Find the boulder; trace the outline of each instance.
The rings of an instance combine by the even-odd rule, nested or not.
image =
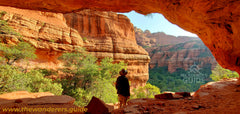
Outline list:
[[[89,109],[87,111],[87,113],[92,114],[110,114],[108,107],[103,101],[98,98],[97,98],[93,96],[91,100],[87,106],[85,108]]]
[[[171,93],[165,93],[161,94],[155,95],[155,98],[158,99],[174,99],[173,94]]]

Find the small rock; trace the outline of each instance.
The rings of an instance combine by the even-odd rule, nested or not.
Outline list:
[[[187,114],[187,112],[175,112],[177,113],[173,113],[176,114]]]
[[[165,93],[161,94],[155,95],[155,98],[158,99],[174,99],[173,95],[171,94],[173,93]]]
[[[90,102],[89,103],[86,107],[88,109],[87,112],[87,113],[92,114],[109,114],[110,113],[108,108],[104,102],[98,98],[97,98],[93,96]]]
[[[17,99],[16,98],[15,103],[21,103],[24,102],[20,99]]]
[[[175,95],[180,95],[184,97],[191,97],[191,96],[190,92],[176,92]]]
[[[150,114],[149,111],[143,111],[143,114]]]
[[[174,94],[173,96],[176,100],[177,99],[183,98],[183,96],[178,94]]]
[[[193,105],[192,108],[195,109],[199,109],[201,107],[198,105]]]
[[[234,91],[236,92],[240,92],[240,88],[238,88]]]
[[[142,113],[138,110],[139,108],[139,106],[137,105],[131,105],[124,108],[124,113],[138,114]]]

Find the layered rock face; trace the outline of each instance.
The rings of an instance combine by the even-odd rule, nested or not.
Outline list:
[[[31,66],[25,63],[17,63],[21,66],[26,67],[26,66],[31,67],[48,68],[55,69],[61,67],[61,65],[57,59],[63,52],[69,52],[74,50],[75,48],[83,46],[83,42],[81,37],[76,30],[73,29],[64,24],[64,18],[58,18],[64,16],[61,14],[48,13],[32,11],[13,8],[7,7],[0,7],[0,10],[8,12],[5,15],[1,17],[3,20],[7,20],[9,26],[11,26],[16,32],[20,33],[22,37],[21,38],[26,41],[33,45],[37,50],[36,49],[36,54],[38,58],[35,60],[30,62]]]
[[[146,49],[150,56],[151,60],[150,64],[150,68],[167,66],[170,73],[174,72],[179,68],[183,68],[181,69],[187,70],[194,64],[195,64],[200,68],[211,68],[211,69],[215,68],[215,67],[217,63],[215,59],[212,55],[210,51],[203,43],[199,38],[195,37],[180,36],[178,37],[167,35],[166,34],[161,32],[155,33],[150,33],[150,31],[144,31],[144,32],[140,29],[139,28],[135,28],[135,32],[137,41],[138,44]]]
[[[151,51],[150,57],[151,56],[150,68],[153,68],[157,66],[159,67],[168,66],[168,71],[171,72],[171,73],[176,71],[178,69],[176,68],[181,68],[185,70],[187,70],[194,64],[195,64],[200,68],[209,68],[214,69],[217,63],[216,61],[210,52],[209,49],[202,44],[202,45],[200,41],[190,41],[190,42],[174,45],[162,46],[157,48]],[[199,43],[202,46],[202,47],[199,46]],[[183,46],[183,48],[182,48],[178,46]],[[193,47],[196,46],[197,48]]]
[[[70,12],[79,10],[87,8],[91,9],[100,10],[122,12],[126,12],[134,10],[142,14],[155,13],[160,13],[164,15],[169,21],[179,26],[184,29],[197,34],[203,41],[206,45],[212,52],[219,64],[225,68],[231,69],[236,71],[240,73],[240,56],[239,58],[240,49],[239,45],[240,41],[239,35],[240,31],[239,27],[240,19],[239,20],[240,14],[240,1],[236,0],[171,0],[161,0],[157,1],[153,0],[130,0],[101,0],[97,1],[81,0],[50,0],[52,1],[44,0],[40,0],[36,1],[30,0],[0,0],[0,5],[11,6],[39,10],[58,12]]]
[[[148,54],[141,46],[137,45],[133,26],[130,21],[127,17],[123,15],[110,12],[104,12],[88,10],[84,10],[76,13],[63,14],[69,26],[77,30],[84,40],[84,46],[87,50],[89,52],[93,54],[98,58],[111,57],[116,61],[114,62],[125,61],[128,65],[128,72],[129,72],[127,76],[131,82],[131,86],[135,87],[139,86],[139,83],[142,87],[148,79],[148,64],[150,60]]]
[[[148,54],[143,48],[137,45],[134,31],[133,26],[130,21],[126,16],[121,15],[111,12],[102,12],[87,10],[82,11],[77,13],[65,14],[66,15],[53,13],[36,11],[32,11],[1,6],[0,10],[7,11],[7,13],[1,19],[6,20],[12,28],[22,35],[22,39],[32,44],[37,49],[36,53],[38,57],[36,60],[30,62],[31,66],[25,63],[18,63],[18,65],[25,67],[27,66],[30,67],[49,68],[54,69],[61,68],[62,66],[61,62],[56,59],[64,52],[70,52],[79,47],[85,47],[88,52],[96,56],[100,60],[105,57],[109,57],[113,58],[115,62],[123,61],[128,64],[128,68],[129,74],[127,75],[129,79],[132,83],[132,87],[143,86],[148,79],[148,64],[150,61]]]

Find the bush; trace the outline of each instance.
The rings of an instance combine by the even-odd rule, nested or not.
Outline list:
[[[212,72],[213,73],[209,76],[213,79],[211,80],[218,81],[225,78],[229,79],[230,78],[238,78],[239,76],[237,72],[222,68],[219,64],[218,64]]]
[[[2,54],[5,59],[7,64],[11,65],[15,62],[22,59],[32,59],[36,58],[35,52],[35,48],[33,47],[29,44],[25,42],[21,42],[16,45],[11,45],[7,46],[4,44],[0,44],[0,52],[2,52]]]
[[[102,100],[107,103],[113,103],[117,102],[117,93],[113,83],[117,80],[115,78],[118,73],[122,68],[126,68],[126,64],[123,62],[113,64],[113,59],[111,58],[105,58],[101,60],[100,65],[99,64],[96,57],[93,56],[89,54],[86,54],[86,52],[78,53],[80,52],[74,52],[72,53],[66,53],[62,55],[59,59],[63,60],[64,61],[66,66],[68,66],[68,69],[66,69],[62,70],[68,74],[68,79],[57,80],[62,84],[64,90],[63,93],[64,94],[74,97],[76,100],[75,104],[82,106],[84,106],[88,104],[92,97],[93,96],[100,98]]]
[[[28,80],[26,75],[22,74],[20,70],[15,67],[13,67],[9,65],[0,65],[0,93],[10,92],[14,91],[25,90],[30,91],[30,88],[26,86],[26,82],[30,81]]]
[[[44,76],[57,75],[58,74],[57,71],[50,69],[36,69],[44,75]]]
[[[7,34],[14,35],[18,37],[21,37],[21,35],[14,30],[14,29],[9,26],[8,25],[7,21],[3,20],[0,20],[0,34]]]
[[[5,11],[1,11],[0,13],[0,17],[4,16],[4,15],[8,13]]]
[[[154,98],[154,95],[160,94],[160,89],[159,88],[155,86],[150,84],[151,83],[147,83],[144,87],[140,87],[137,89],[134,88],[133,91],[134,94],[131,96],[131,100],[133,98]]]
[[[0,93],[10,92],[15,91],[20,91],[25,90],[23,91],[38,92],[44,92],[48,91],[55,94],[56,95],[61,95],[62,91],[61,84],[53,83],[53,81],[51,79],[45,78],[44,77],[39,71],[33,70],[27,73],[23,73],[19,68],[13,66],[7,65],[0,65]]]
[[[62,85],[58,83],[55,83],[51,80],[53,79],[46,78],[43,76],[45,75],[40,72],[36,70],[33,70],[31,71],[27,73],[26,73],[28,81],[27,83],[26,81],[26,85],[28,88],[29,86],[31,90],[29,91],[34,92],[47,92],[47,91],[52,93],[56,95],[61,95],[63,90],[62,87]]]

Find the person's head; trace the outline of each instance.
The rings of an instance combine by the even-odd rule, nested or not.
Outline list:
[[[124,76],[128,73],[127,70],[123,69],[118,73],[122,76]]]

